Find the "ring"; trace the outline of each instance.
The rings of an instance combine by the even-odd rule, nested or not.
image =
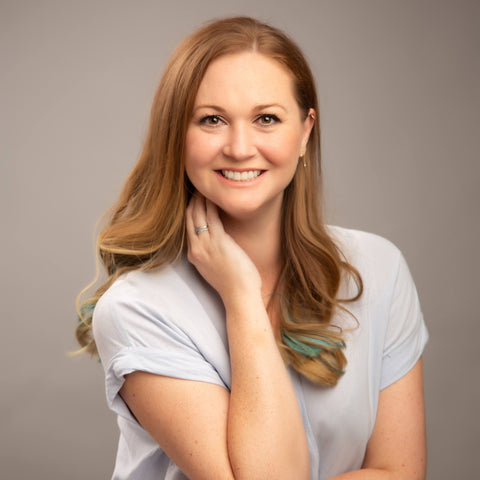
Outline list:
[[[203,232],[205,232],[209,230],[208,225],[203,225],[195,228],[195,232],[197,235]]]

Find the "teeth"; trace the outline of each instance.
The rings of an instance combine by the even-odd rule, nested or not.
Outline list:
[[[259,176],[261,174],[261,170],[242,171],[242,172],[237,171],[223,170],[221,172],[224,177],[230,180],[237,181],[247,181],[252,180]]]

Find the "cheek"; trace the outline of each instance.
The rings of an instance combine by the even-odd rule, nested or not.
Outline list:
[[[284,166],[287,167],[297,164],[300,150],[301,142],[298,135],[290,134],[292,135],[283,135],[276,138],[269,139],[269,141],[263,145],[262,151],[264,156],[269,159],[270,162],[280,167]]]
[[[185,168],[188,176],[190,177],[196,174],[198,169],[208,164],[209,154],[209,150],[208,143],[202,141],[197,135],[187,133],[185,153]]]

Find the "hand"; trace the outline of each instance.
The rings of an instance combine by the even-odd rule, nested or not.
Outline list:
[[[188,259],[197,269],[204,278],[220,295],[225,304],[229,300],[256,294],[261,295],[261,278],[257,269],[254,264],[245,252],[224,230],[216,205],[197,193],[191,200],[186,211],[186,221],[188,248]],[[208,224],[208,230],[197,234],[194,228]]]

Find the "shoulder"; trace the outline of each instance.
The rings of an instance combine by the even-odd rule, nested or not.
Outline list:
[[[135,270],[120,276],[99,299],[94,310],[93,319],[94,332],[102,328],[110,330],[115,329],[122,330],[128,327],[133,331],[140,323],[143,329],[149,324],[168,323],[174,318],[178,326],[182,326],[178,323],[191,317],[184,312],[190,313],[192,309],[198,308],[198,291],[202,288],[201,281],[192,266],[185,259],[150,271]]]
[[[183,304],[196,297],[195,291],[201,282],[195,270],[183,257],[178,262],[147,271],[135,270],[120,276],[99,299],[95,310],[112,307],[125,304],[148,308],[151,304],[162,305],[167,308],[171,305]]]
[[[96,340],[113,334],[127,346],[141,337],[143,343],[152,343],[160,331],[167,332],[170,337],[178,338],[187,336],[195,338],[211,328],[211,324],[217,326],[221,311],[221,305],[216,294],[202,278],[186,258],[181,258],[179,261],[150,271],[135,270],[119,277],[107,291],[99,299],[93,313],[93,330]]]
[[[391,290],[396,281],[400,265],[405,262],[402,254],[398,247],[389,240],[379,235],[363,231],[335,226],[328,226],[328,231],[347,262],[351,265],[356,268],[362,278],[366,292],[375,293],[383,292]]]
[[[328,226],[327,229],[332,238],[348,261],[354,265],[359,267],[365,264],[369,264],[372,262],[376,265],[386,264],[389,265],[397,263],[402,255],[398,247],[388,239],[376,234],[358,230],[335,226]]]

